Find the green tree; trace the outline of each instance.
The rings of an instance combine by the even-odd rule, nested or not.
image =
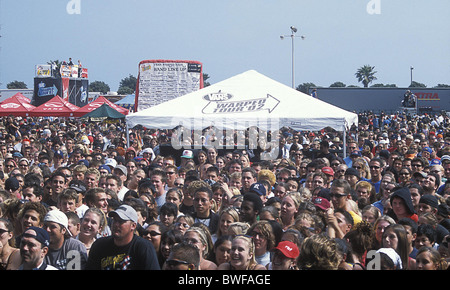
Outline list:
[[[310,88],[317,87],[314,83],[310,83],[311,82],[307,83],[303,83],[297,86],[296,90],[297,90],[306,94],[310,94],[309,93]]]
[[[135,93],[137,82],[137,78],[130,74],[129,76],[121,80],[120,83],[118,91],[118,94],[123,95],[131,94]]]
[[[7,89],[27,89],[27,85],[24,82],[15,80],[16,81],[11,82],[7,84]]]
[[[409,87],[412,88],[426,88],[427,86],[425,84],[414,81],[413,80]]]
[[[387,88],[394,88],[398,87],[394,84],[387,84],[377,83],[379,84],[375,84],[370,87],[375,88],[379,87],[382,88],[382,87]]]
[[[99,92],[103,94],[105,94],[110,91],[110,87],[105,82],[101,81],[95,81],[89,84],[89,92]]]
[[[358,82],[360,82],[365,86],[363,87],[367,88],[371,82],[377,79],[374,74],[378,73],[374,70],[375,68],[374,66],[366,65],[362,66],[364,67],[359,68],[355,74],[355,75],[358,80]]]
[[[54,69],[53,69],[52,76],[57,77],[61,77],[60,69],[62,64],[62,62],[58,60],[50,60],[50,61],[46,63],[49,65],[54,65]],[[51,67],[53,68],[53,66]]]
[[[334,82],[334,83],[329,86],[331,87],[346,87],[346,84],[342,83],[344,82],[337,81],[339,82]]]
[[[450,88],[450,85],[444,84],[438,84],[438,85],[433,88]]]
[[[210,85],[210,83],[206,81],[210,78],[208,74],[204,73],[203,74],[203,87],[211,86]]]

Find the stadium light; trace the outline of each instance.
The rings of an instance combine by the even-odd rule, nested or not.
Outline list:
[[[300,37],[295,35],[297,31],[298,31],[296,27],[292,26],[290,27],[291,33],[290,35],[281,35],[280,38],[282,40],[287,37],[291,37],[292,42],[292,88],[296,89],[295,88],[295,74],[294,49],[294,38],[296,37]],[[305,36],[300,36],[303,41],[305,38]]]

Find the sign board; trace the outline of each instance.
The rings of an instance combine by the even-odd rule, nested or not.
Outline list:
[[[203,88],[202,64],[197,61],[163,60],[146,60],[139,63],[139,73],[137,83],[135,107],[135,111],[142,110],[159,104]]]
[[[36,65],[35,69],[35,73],[36,77],[49,77],[53,74],[52,73],[51,65]]]
[[[86,68],[82,68],[81,71],[81,76],[79,77],[84,78],[86,78],[87,80],[88,76],[88,69]]]
[[[60,70],[61,77],[76,78],[88,78],[88,69],[86,68],[82,68],[77,65],[70,65],[72,66],[66,65],[61,65]]]
[[[34,92],[32,100],[32,105],[38,106],[48,101],[54,97],[58,95],[64,100],[69,102],[77,106],[82,107],[88,103],[89,93],[88,91],[89,87],[89,83],[87,79],[79,79],[65,77],[61,78],[39,78],[34,78]]]

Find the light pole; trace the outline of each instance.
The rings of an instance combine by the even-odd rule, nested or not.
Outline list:
[[[414,67],[412,66],[410,66],[411,81],[410,86],[412,86],[413,80],[413,71]]]
[[[291,37],[292,43],[292,88],[295,88],[295,74],[294,55],[294,38],[297,37],[299,37],[294,34],[297,32],[297,28],[293,26],[290,27],[291,31],[291,34],[289,35],[281,35],[280,37],[282,41],[285,37]],[[305,36],[300,36],[302,40],[305,39]]]

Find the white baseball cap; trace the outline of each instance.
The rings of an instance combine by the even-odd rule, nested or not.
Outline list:
[[[193,157],[193,152],[190,150],[184,150],[182,156],[180,157],[185,158],[187,158],[192,159]]]
[[[66,215],[66,214],[59,210],[51,210],[46,214],[44,218],[44,222],[54,222],[59,224],[64,227],[70,236],[72,236],[71,232],[69,231],[68,224],[68,219]]]
[[[117,161],[113,158],[107,158],[105,161],[105,165],[111,166],[111,167],[115,168],[117,165]]]

